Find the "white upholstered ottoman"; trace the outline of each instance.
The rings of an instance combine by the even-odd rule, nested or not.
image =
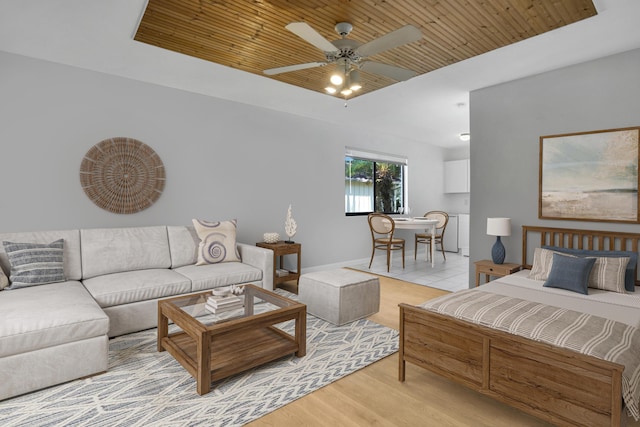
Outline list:
[[[379,310],[380,290],[378,277],[346,269],[337,269],[303,274],[299,279],[298,292],[300,301],[307,305],[307,312],[313,315],[336,325],[342,325],[378,312]]]

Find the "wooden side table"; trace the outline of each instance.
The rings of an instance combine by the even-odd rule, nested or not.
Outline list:
[[[256,246],[273,250],[274,262],[273,283],[275,288],[277,284],[292,280],[296,280],[296,285],[298,284],[301,270],[301,243],[285,243],[283,240],[276,243],[270,243],[260,242],[256,243]],[[297,268],[295,272],[290,272],[286,275],[282,276],[278,276],[277,271],[279,269],[283,269],[284,257],[286,255],[297,255]]]
[[[522,270],[522,265],[518,264],[510,263],[496,264],[489,260],[483,260],[475,262],[476,283],[475,284],[476,287],[480,285],[480,278],[481,274],[485,274],[485,283],[489,282],[491,276],[498,277],[502,277],[516,272]]]

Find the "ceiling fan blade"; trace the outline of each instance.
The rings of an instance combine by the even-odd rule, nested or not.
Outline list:
[[[280,67],[263,70],[263,73],[267,75],[272,75],[305,69],[324,66],[328,64],[325,62],[313,62],[311,63],[306,63]]]
[[[333,44],[320,34],[313,28],[305,22],[294,22],[285,26],[286,29],[292,32],[301,38],[314,46],[324,52],[334,52],[338,50]]]
[[[422,36],[421,30],[412,25],[406,25],[406,26],[366,43],[357,48],[357,52],[360,56],[365,57],[369,56],[409,43],[419,40]]]
[[[404,81],[410,79],[418,74],[414,71],[399,67],[376,62],[368,61],[364,61],[360,67],[361,70],[372,73],[381,75],[392,79],[398,81]]]

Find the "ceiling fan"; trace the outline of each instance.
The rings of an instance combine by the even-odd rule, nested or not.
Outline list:
[[[330,93],[334,93],[338,91],[345,96],[360,88],[359,75],[358,70],[381,75],[397,81],[405,81],[418,74],[414,71],[399,67],[369,60],[367,58],[381,52],[419,40],[422,36],[421,30],[412,25],[407,25],[369,42],[363,44],[355,40],[347,38],[353,28],[352,24],[345,22],[336,23],[335,30],[342,38],[331,42],[305,22],[294,22],[285,26],[285,28],[322,51],[325,56],[325,61],[306,63],[273,68],[264,70],[264,74],[272,75],[333,64],[337,64],[337,73],[331,76],[331,82],[336,86],[330,86],[325,89]]]

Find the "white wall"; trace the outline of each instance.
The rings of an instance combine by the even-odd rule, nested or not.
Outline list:
[[[370,237],[365,217],[345,217],[344,212],[344,147],[350,146],[409,156],[409,203],[416,213],[442,205],[442,149],[422,142],[418,143],[382,135],[369,134],[361,129],[340,129],[323,122],[48,62],[0,52],[0,182],[4,183],[0,203],[0,231],[13,231],[190,223],[192,218],[216,220],[238,217],[240,241],[251,243],[261,240],[263,232],[274,231],[284,236],[284,222],[288,205],[292,204],[299,231],[294,240],[303,243],[303,268],[370,257]],[[100,140],[116,136],[137,138],[153,148],[164,162],[167,179],[165,189],[159,200],[147,210],[131,215],[112,214],[95,206],[84,194],[79,182],[79,167],[85,153]]]
[[[489,258],[494,238],[486,235],[486,218],[494,216],[512,217],[512,236],[502,239],[507,251],[507,262],[521,262],[521,225],[538,225],[567,228],[587,228],[598,230],[640,231],[640,225],[574,221],[538,220],[538,194],[539,136],[636,126],[640,126],[640,50],[631,51],[472,92],[470,97],[471,145],[471,232],[470,262]],[[470,268],[470,282],[473,276],[473,268]]]

